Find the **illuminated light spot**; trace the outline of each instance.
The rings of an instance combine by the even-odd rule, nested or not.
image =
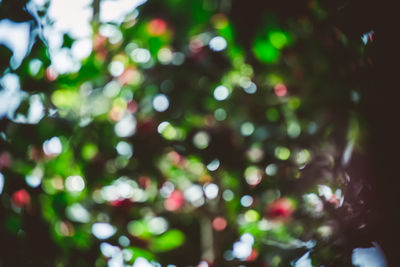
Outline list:
[[[46,77],[48,81],[52,81],[56,80],[58,76],[58,72],[56,71],[54,67],[50,66],[46,69]]]
[[[151,55],[149,51],[149,50],[142,48],[135,48],[130,54],[131,59],[135,62],[138,63],[147,63],[151,59]]]
[[[351,100],[355,103],[358,103],[360,100],[360,96],[359,92],[352,90],[351,93],[351,98],[350,96]]]
[[[128,247],[130,244],[130,242],[129,238],[123,235],[124,236],[120,236],[118,239],[118,243],[123,247]]]
[[[103,241],[100,245],[100,250],[103,255],[108,258],[110,258],[114,256],[116,254],[120,252],[120,249],[116,246],[114,246],[108,243],[104,242]]]
[[[270,218],[275,219],[286,219],[290,218],[295,209],[295,207],[291,201],[289,199],[285,198],[279,198],[267,206],[267,214]]]
[[[117,121],[121,120],[124,114],[124,109],[118,106],[113,106],[110,110],[108,115],[111,120],[116,122]]]
[[[119,122],[115,124],[114,129],[115,133],[120,137],[129,137],[133,135],[136,131],[136,125],[137,123],[135,117],[130,114],[126,114]]]
[[[124,249],[122,250],[123,258],[126,261],[130,261],[133,257],[133,252],[129,249]]]
[[[240,241],[246,243],[250,245],[253,245],[255,241],[254,236],[252,234],[248,233],[244,233],[240,238]]]
[[[263,219],[259,221],[258,224],[257,223],[259,229],[263,231],[267,231],[271,229],[272,229],[272,225],[271,224],[268,220],[264,219]]]
[[[258,212],[254,210],[250,209],[251,210],[246,211],[244,215],[246,221],[249,222],[254,222],[258,220],[259,220],[260,216]]]
[[[28,174],[25,178],[26,182],[30,187],[34,188],[38,187],[41,183],[42,179],[40,176],[33,174],[29,175]],[[0,189],[0,194],[1,192],[1,187]],[[1,184],[1,180],[0,182]]]
[[[210,49],[216,52],[218,52],[224,50],[227,46],[227,42],[224,38],[220,36],[216,36],[210,40],[209,45]]]
[[[174,193],[175,188],[173,184],[171,182],[167,181],[166,182],[165,181],[160,189],[160,195],[165,198],[169,197],[170,196],[173,191]]]
[[[201,186],[197,184],[194,184],[185,190],[184,195],[185,197],[193,206],[198,207],[204,204],[203,191],[202,187]]]
[[[251,162],[260,162],[264,155],[264,151],[257,147],[253,147],[246,151],[247,158],[248,157]]]
[[[163,34],[167,29],[167,25],[165,21],[161,19],[152,19],[147,25],[147,32],[152,36],[158,36]]]
[[[185,58],[185,54],[181,52],[175,52],[173,53],[172,64],[175,65],[182,65],[184,62]]]
[[[146,259],[142,257],[137,257],[135,260],[135,261],[132,267],[153,267],[155,266]]]
[[[56,231],[60,234],[64,236],[73,236],[75,232],[74,229],[73,225],[69,222],[67,221],[64,221],[56,223]]]
[[[258,168],[254,166],[251,166],[247,168],[246,169],[244,173],[244,174],[246,181],[249,185],[253,185],[253,186],[257,185],[261,182],[262,178],[262,171]]]
[[[171,50],[171,49],[164,47],[159,50],[157,54],[157,57],[161,64],[167,65],[165,64],[170,64],[173,58],[173,54]]]
[[[108,65],[108,69],[111,75],[115,77],[119,76],[123,73],[125,68],[123,63],[120,61],[113,61]]]
[[[217,159],[212,160],[207,166],[206,166],[209,171],[215,171],[219,168],[220,164],[220,161]]]
[[[285,96],[287,93],[287,89],[285,85],[281,83],[279,83],[274,86],[274,92],[276,96],[281,97]]]
[[[104,223],[94,223],[92,226],[91,230],[93,235],[97,238],[101,240],[107,239],[114,235],[116,232],[116,228],[110,224],[108,223]]]
[[[226,228],[227,224],[227,222],[225,218],[221,217],[217,217],[212,221],[212,225],[214,229],[214,230],[218,231],[222,231]]]
[[[249,136],[254,133],[255,128],[253,123],[249,122],[246,122],[242,124],[240,130],[241,130],[241,134],[244,136]]]
[[[181,192],[176,190],[174,190],[165,201],[164,204],[165,209],[169,211],[175,211],[179,209],[184,203],[184,198]]]
[[[117,81],[113,80],[106,84],[106,85],[103,90],[103,94],[108,97],[111,98],[116,97],[119,93],[121,89],[121,87],[119,83]]]
[[[163,122],[162,122],[158,125],[157,130],[158,133],[161,134],[162,134],[162,133],[170,124],[169,122],[165,121]]]
[[[196,148],[200,149],[204,149],[208,147],[210,140],[210,136],[207,132],[203,131],[198,131],[193,137],[193,142]]]
[[[287,132],[288,136],[292,138],[297,138],[301,133],[301,128],[298,122],[292,121],[288,123]]]
[[[253,203],[253,198],[249,195],[245,195],[241,197],[240,202],[243,207],[250,207]]]
[[[285,147],[278,146],[277,148],[276,146],[274,153],[276,158],[280,159],[281,160],[285,160],[289,159],[291,153],[289,149]]]
[[[89,38],[84,38],[74,41],[74,43],[72,45],[71,50],[73,57],[78,60],[82,60],[86,58],[91,54],[93,46],[93,41]]]
[[[219,191],[219,187],[215,184],[211,183],[212,184],[208,184],[204,185],[204,192],[207,198],[210,199],[215,199],[218,195]]]
[[[4,176],[0,171],[0,194],[2,193],[4,186],[5,181],[4,183],[5,178],[4,180]]]
[[[82,205],[78,203],[74,203],[73,205],[67,207],[66,212],[67,217],[71,220],[76,222],[85,223],[89,222],[90,220],[90,214]]]
[[[50,139],[45,141],[42,146],[44,153],[49,156],[55,156],[59,155],[62,151],[62,145],[60,139],[57,137],[53,137]]]
[[[284,33],[280,31],[269,32],[269,39],[272,45],[273,46],[278,49],[281,49],[288,44],[289,40],[287,35]]]
[[[151,219],[148,224],[149,228],[149,231],[154,234],[157,235],[164,233],[168,228],[168,224],[167,220],[161,217],[155,217]]]
[[[38,59],[32,59],[29,63],[29,74],[30,72],[31,76],[34,76],[38,75],[42,67],[43,63]]]
[[[255,94],[257,91],[257,85],[248,78],[247,77],[245,78],[241,78],[239,82],[240,84],[240,85],[247,94]]]
[[[227,115],[226,111],[224,109],[220,108],[219,107],[216,111],[215,109],[214,116],[217,121],[222,121],[226,119]]]
[[[317,228],[317,232],[322,238],[326,240],[331,236],[333,232],[332,227],[325,225],[323,225]],[[373,266],[372,264],[371,267]]]
[[[213,95],[216,100],[221,101],[225,100],[229,96],[229,92],[228,88],[222,85],[215,87],[215,89]]]
[[[234,257],[239,259],[243,260],[250,256],[252,251],[252,245],[246,242],[240,241],[233,243],[233,249],[232,253]]]
[[[309,162],[311,158],[311,156],[310,152],[306,149],[301,149],[303,150],[298,151],[295,156],[295,160],[297,164],[301,165],[305,164]]]
[[[372,242],[374,246],[373,247],[363,248],[354,248],[352,252],[352,263],[354,266],[367,267],[375,267],[373,266],[387,267],[389,266],[385,257],[385,255],[381,248],[376,242]]]
[[[234,193],[231,190],[227,189],[223,192],[222,196],[224,200],[230,202],[228,201],[232,201],[234,197]]]
[[[17,190],[19,191],[14,192],[11,198],[11,202],[15,207],[22,208],[28,206],[31,202],[31,198],[28,192],[24,189]]]
[[[278,168],[276,164],[272,163],[272,164],[267,165],[265,169],[265,173],[269,176],[273,176],[277,174]]]
[[[57,176],[51,179],[51,185],[54,189],[59,190],[63,190],[64,188],[64,182],[62,178],[58,176]]]
[[[132,145],[124,141],[119,141],[116,147],[117,153],[123,156],[130,157],[133,155],[133,150]]]
[[[275,108],[269,108],[266,113],[266,116],[268,120],[272,122],[276,122],[279,118],[280,114],[279,116],[279,111]]]
[[[199,264],[195,267],[209,267],[209,265],[206,261],[203,261],[199,262]]]
[[[167,110],[169,106],[169,100],[167,96],[163,94],[159,94],[155,96],[152,103],[155,110],[159,112],[163,112]]]
[[[85,187],[85,183],[82,177],[78,175],[73,175],[75,176],[70,176],[66,178],[65,185],[67,190],[71,192],[79,192],[83,191]]]

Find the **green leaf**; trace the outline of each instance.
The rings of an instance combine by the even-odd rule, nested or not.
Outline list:
[[[180,231],[175,229],[173,230],[167,231],[167,232],[160,236],[154,239],[150,247],[152,251],[158,252],[162,252],[171,250],[176,248],[183,244],[185,240],[185,235]]]

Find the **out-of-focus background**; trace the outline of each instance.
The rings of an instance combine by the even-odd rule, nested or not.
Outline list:
[[[394,129],[396,100],[390,78],[395,76],[385,69],[387,47],[383,23],[378,22],[379,6],[359,1],[330,1],[148,0],[0,0],[0,266],[197,266],[202,267],[213,266],[395,266],[399,245],[395,242],[398,235],[396,148],[397,133]]]

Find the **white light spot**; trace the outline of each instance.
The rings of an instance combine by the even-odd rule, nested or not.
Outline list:
[[[268,176],[272,176],[276,175],[277,171],[278,170],[277,165],[272,163],[272,164],[267,165],[266,169],[265,167],[265,172]]]
[[[2,193],[4,186],[4,176],[1,172],[0,174],[0,195]]]
[[[241,205],[244,207],[249,207],[251,206],[253,202],[253,198],[252,197],[248,195],[244,195],[240,200]]]
[[[234,197],[234,193],[230,190],[228,189],[224,191],[222,195],[224,200],[227,201],[232,201]]]
[[[388,266],[383,252],[376,242],[372,242],[374,243],[374,247],[366,248],[355,248],[352,253],[352,262],[354,266],[365,267],[374,267],[378,266],[380,267],[384,267]]]
[[[219,101],[223,101],[224,100],[229,96],[229,92],[228,88],[222,85],[216,87],[213,94],[215,99]]]
[[[207,147],[208,147],[210,141],[210,137],[208,133],[204,131],[200,131],[194,135],[193,138],[193,142],[195,146],[199,149],[204,149]]]
[[[126,115],[118,122],[116,124],[114,128],[116,134],[120,137],[129,137],[133,135],[135,133],[136,129],[136,118],[129,114],[127,115]]]
[[[217,159],[212,160],[207,166],[207,169],[210,171],[216,171],[218,169],[220,165],[220,161]]]
[[[106,84],[104,88],[103,89],[103,94],[106,96],[110,98],[112,98],[118,95],[121,89],[121,87],[119,83],[117,81],[113,80]]]
[[[106,239],[112,236],[116,233],[116,228],[108,223],[94,223],[91,229],[94,236],[99,239]]]
[[[114,75],[112,76],[117,77],[121,75],[124,71],[124,64],[120,61],[113,61],[109,64],[108,69],[111,75]]]
[[[252,235],[248,233],[245,233],[241,236],[240,241],[241,241],[246,243],[250,245],[251,246],[253,245],[255,240],[254,239],[253,235]]]
[[[158,133],[161,134],[162,134],[162,133],[170,124],[169,122],[165,121],[163,122],[162,122],[158,125],[157,130]]]
[[[219,191],[219,187],[215,184],[211,183],[204,186],[204,190],[205,194],[208,199],[215,199],[218,195]]]
[[[27,175],[25,179],[27,184],[31,187],[34,188],[38,187],[41,183],[42,178],[34,174],[30,174],[32,175]]]
[[[224,38],[220,36],[216,36],[210,40],[209,45],[210,49],[216,52],[218,52],[224,50],[227,46],[227,42]]]
[[[89,213],[82,205],[78,203],[74,203],[74,204],[68,207],[67,206],[66,213],[67,217],[73,221],[84,223],[85,223],[89,222],[90,218],[90,214]]]
[[[50,139],[45,141],[42,146],[44,153],[49,156],[54,156],[59,155],[62,151],[62,144],[59,138],[57,137],[53,137]]]
[[[130,157],[131,157],[133,153],[133,150],[132,145],[124,141],[121,141],[117,144],[116,149],[118,153],[119,154],[123,156]]]
[[[132,267],[154,267],[149,261],[142,257],[137,257]]]
[[[124,21],[125,17],[132,12],[136,8],[140,5],[146,2],[146,0],[104,0],[100,2],[100,15],[99,17],[101,22],[113,22],[119,24]]]
[[[78,175],[73,175],[75,176],[71,176],[67,177],[66,182],[65,180],[65,185],[68,191],[73,192],[81,192],[85,187],[85,183],[82,177]]]
[[[196,184],[194,184],[185,190],[184,194],[185,198],[195,206],[201,206],[204,202],[203,195],[203,191],[201,186]]]
[[[226,111],[224,109],[220,108],[219,108],[215,110],[214,115],[215,119],[218,121],[222,121],[226,119],[227,115]]]
[[[168,223],[165,218],[159,217],[153,217],[149,222],[149,231],[154,234],[158,235],[164,233],[168,228]]]
[[[82,39],[76,40],[73,44],[71,48],[72,55],[78,60],[81,60],[86,58],[91,54],[93,45],[92,42],[93,41],[89,38],[84,38]]]
[[[250,122],[246,122],[241,125],[241,134],[244,136],[249,136],[253,133],[255,129],[254,125]]]
[[[132,60],[137,63],[146,63],[151,59],[151,55],[149,51],[149,50],[142,48],[135,48],[130,54]]]
[[[159,94],[155,96],[152,103],[155,110],[159,112],[163,112],[167,110],[169,106],[169,101],[166,95],[162,94]]]
[[[250,255],[252,251],[252,246],[248,243],[240,241],[233,243],[233,250],[232,252],[234,257],[238,258],[243,260],[250,256]]]
[[[168,64],[172,61],[173,57],[172,51],[168,48],[161,48],[158,52],[157,56],[160,63],[164,64]]]

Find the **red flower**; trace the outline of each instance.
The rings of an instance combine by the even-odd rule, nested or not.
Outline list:
[[[286,219],[290,218],[295,208],[293,204],[289,199],[285,198],[279,198],[273,202],[268,205],[267,210],[267,216],[271,218],[272,219]]]
[[[181,192],[177,190],[176,190],[171,193],[171,195],[165,200],[164,205],[165,209],[171,211],[175,211],[179,209],[183,204],[184,202],[184,198]]]
[[[21,208],[29,205],[31,201],[30,195],[29,194],[26,190],[22,189],[20,189],[13,194],[11,198],[11,201],[14,206]]]

